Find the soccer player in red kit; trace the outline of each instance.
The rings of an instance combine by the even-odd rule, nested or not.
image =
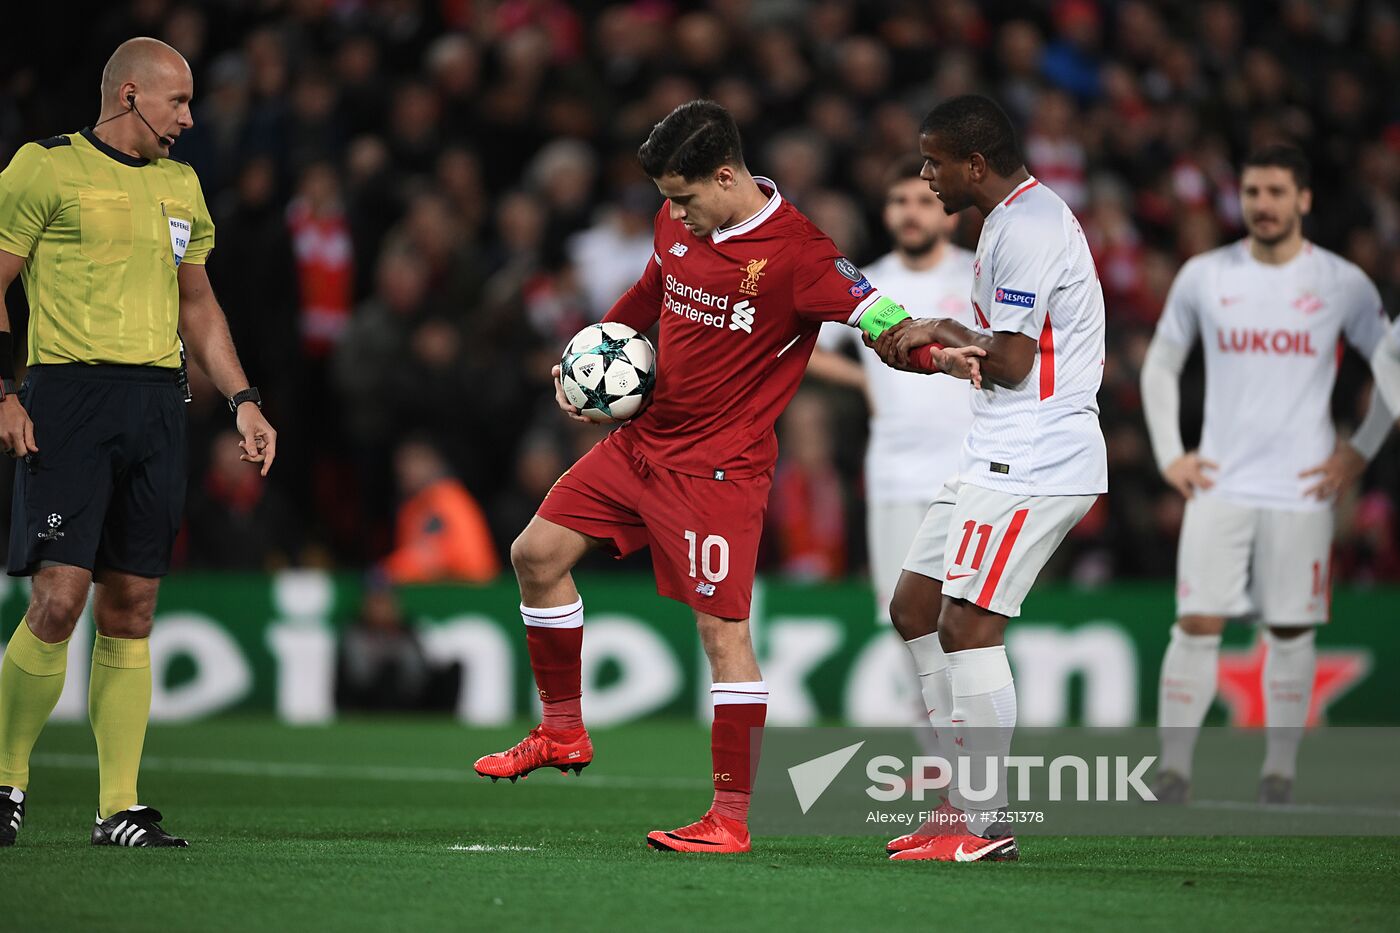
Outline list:
[[[638,152],[642,166],[667,200],[654,222],[654,253],[639,281],[622,296],[605,317],[644,332],[660,321],[657,381],[647,408],[606,437],[559,479],[512,548],[531,663],[543,708],[543,722],[514,748],[478,759],[474,768],[483,776],[514,779],[542,767],[579,770],[594,757],[580,708],[583,605],[570,571],[590,548],[602,547],[619,557],[650,546],[659,594],[691,605],[713,675],[713,806],[698,822],[675,830],[650,832],[647,844],[666,851],[749,852],[748,805],[768,696],[750,639],[748,620],[758,545],[777,453],[774,422],[796,392],[823,321],[842,321],[874,337],[909,315],[878,291],[821,231],[782,197],[773,181],[751,175],[744,165],[738,129],[729,113],[711,101],[694,101],[678,107],[654,128]],[[925,366],[975,380],[977,349],[930,349]],[[561,408],[578,417],[559,389],[556,369],[556,395]]]

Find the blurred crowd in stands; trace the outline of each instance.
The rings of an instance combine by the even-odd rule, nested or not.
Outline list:
[[[994,95],[1018,123],[1029,168],[1077,211],[1094,249],[1107,299],[1109,347],[1101,398],[1112,490],[1062,549],[1059,574],[1082,582],[1171,575],[1182,504],[1157,478],[1138,397],[1138,368],[1173,275],[1186,258],[1241,236],[1235,166],[1253,145],[1283,137],[1299,141],[1315,161],[1315,206],[1307,235],[1360,265],[1377,283],[1392,315],[1400,302],[1400,17],[1392,4],[1365,0],[1210,0],[1201,3],[1089,0],[558,2],[554,0],[136,0],[36,8],[0,58],[0,164],[23,142],[81,128],[96,119],[100,68],[119,40],[146,33],[167,40],[187,57],[196,75],[195,122],[173,153],[197,169],[218,230],[209,270],[246,366],[282,436],[277,466],[267,483],[237,461],[228,410],[205,379],[194,378],[190,504],[179,566],[252,570],[294,565],[384,568],[394,579],[489,578],[502,571],[508,546],[557,476],[601,435],[558,414],[547,374],[567,338],[603,313],[645,267],[659,194],[637,166],[635,150],[653,124],[679,103],[705,95],[737,116],[751,170],[769,176],[859,264],[889,249],[878,218],[886,166],[915,147],[920,118],[937,100],[972,90]],[[780,424],[783,449],[762,567],[817,579],[859,572],[864,562],[861,467],[865,412],[860,395],[811,384]],[[1393,438],[1340,511],[1337,578],[1355,581],[1399,580],[1400,444]],[[1364,362],[1347,357],[1334,400],[1338,422],[1354,426],[1370,386]],[[1193,362],[1183,390],[1188,444],[1199,430],[1200,371]],[[18,284],[8,297],[16,331],[26,315]],[[975,245],[978,220],[964,216],[956,239]],[[60,56],[43,37],[65,35]]]

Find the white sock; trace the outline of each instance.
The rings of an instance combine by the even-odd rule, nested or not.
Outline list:
[[[1267,650],[1263,674],[1266,721],[1266,753],[1262,772],[1264,776],[1276,775],[1291,779],[1295,776],[1298,751],[1309,711],[1316,665],[1315,632],[1311,631],[1292,638],[1279,638],[1266,628],[1263,635]]]
[[[957,791],[949,799],[968,815],[968,831],[983,835],[996,821],[996,813],[1006,807],[1008,799],[1004,761],[1009,756],[1017,712],[1013,678],[1003,645],[947,653],[953,701],[952,723],[961,754],[971,758],[971,774],[957,773]],[[985,761],[986,756],[994,756],[1003,767],[999,768],[999,783],[995,794],[987,800],[969,800],[965,791],[985,791],[988,778]]]
[[[1173,771],[1189,778],[1195,744],[1205,715],[1215,696],[1217,682],[1220,635],[1190,635],[1175,624],[1171,631],[1171,641],[1163,659],[1159,687],[1159,733],[1162,751],[1158,769]]]
[[[939,641],[937,632],[903,642],[912,657],[924,704],[925,715],[933,730],[933,744],[927,751],[934,755],[943,755],[944,738],[950,736],[953,703],[952,688],[948,672],[949,663]],[[920,730],[921,735],[928,735],[927,730]]]
[[[926,714],[931,722],[936,719],[951,720],[952,691],[948,673],[949,661],[941,646],[938,634],[933,633],[903,642],[912,657],[926,707]]]

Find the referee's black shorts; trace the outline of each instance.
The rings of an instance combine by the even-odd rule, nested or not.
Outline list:
[[[186,426],[183,399],[175,370],[146,366],[57,364],[31,366],[20,395],[33,424],[38,451],[16,465],[8,571],[13,576],[31,575],[46,561],[99,570],[108,569],[146,577],[166,575],[184,507],[186,480]]]

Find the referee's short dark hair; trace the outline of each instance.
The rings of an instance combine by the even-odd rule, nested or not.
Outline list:
[[[675,173],[690,182],[709,176],[724,164],[739,168],[744,164],[738,127],[730,113],[718,103],[708,100],[695,100],[679,106],[653,127],[647,139],[638,150],[638,157],[644,170],[652,179]]]
[[[1273,143],[1259,148],[1250,153],[1242,165],[1241,174],[1246,167],[1276,167],[1288,169],[1292,174],[1298,189],[1309,189],[1311,185],[1311,165],[1307,157],[1299,147],[1286,143]]]
[[[964,158],[980,152],[990,169],[1004,178],[1013,174],[1025,165],[1019,150],[1014,127],[1005,112],[990,98],[978,95],[961,95],[947,100],[934,107],[924,119],[920,129],[921,135],[936,135],[942,147],[958,158]]]

